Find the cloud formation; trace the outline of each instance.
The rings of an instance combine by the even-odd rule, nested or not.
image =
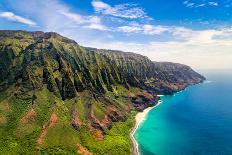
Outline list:
[[[203,1],[199,3],[200,2],[195,2],[192,0],[185,0],[183,3],[184,6],[188,8],[197,8],[202,7],[211,6],[215,7],[219,5],[218,2],[211,1],[207,2],[204,0]]]
[[[29,19],[16,15],[12,12],[0,12],[0,18],[4,18],[9,20],[14,21],[25,24],[30,26],[34,26],[37,24],[35,22]]]
[[[117,17],[133,19],[140,18],[147,18],[147,16],[143,9],[134,4],[119,4],[114,6],[110,6],[110,5],[100,0],[93,0],[92,3],[92,5],[96,13],[99,13],[105,15],[109,15]]]
[[[102,31],[109,29],[104,25],[102,24],[101,20],[102,19],[97,16],[86,16],[80,15],[76,13],[73,13],[69,11],[60,10],[59,13],[63,15],[77,24],[83,26],[81,27],[87,28],[99,30],[103,30]]]
[[[122,26],[118,27],[118,31],[121,32],[130,33],[134,34],[132,33],[138,33],[148,35],[157,35],[161,34],[165,32],[168,32],[170,28],[166,26],[157,25],[143,24],[145,25],[141,24],[131,24],[133,25]]]
[[[170,30],[177,40],[166,41],[162,42],[160,41],[151,41],[146,43],[126,42],[122,42],[118,41],[114,42],[110,42],[102,44],[101,42],[92,42],[91,46],[99,47],[109,49],[114,49],[126,51],[131,52],[136,52],[136,53],[148,56],[151,60],[160,61],[167,61],[178,62],[182,63],[187,64],[197,69],[209,69],[213,68],[216,69],[220,69],[221,67],[231,69],[232,51],[231,53],[232,45],[232,28],[227,28],[216,30],[211,29],[205,30],[195,30],[189,29],[182,27],[171,27]]]
[[[214,6],[218,6],[218,3],[216,2],[208,2],[209,5]]]
[[[11,0],[7,0],[9,8],[15,11],[15,14],[11,13],[4,14],[0,12],[0,18],[5,18],[9,20],[10,15],[12,21],[23,22],[28,25],[32,25],[36,24],[36,28],[31,26],[28,30],[33,30],[54,31],[76,40],[79,43],[84,46],[128,51],[137,53],[148,56],[150,59],[160,61],[171,61],[183,63],[190,65],[196,68],[224,68],[232,66],[231,59],[232,61],[232,28],[223,28],[219,29],[215,28],[211,28],[198,30],[181,26],[169,25],[161,25],[146,19],[146,13],[141,9],[143,12],[141,15],[135,14],[137,18],[134,16],[129,16],[128,10],[138,7],[135,5],[128,6],[128,4],[121,4],[115,6],[107,4],[101,1],[94,0],[95,4],[94,8],[96,12],[86,14],[71,9],[73,8],[58,0],[48,0],[44,1],[24,0],[17,1]],[[191,4],[189,0],[183,5],[187,5],[197,7],[209,6],[208,2]],[[23,17],[21,18],[15,18],[18,14],[23,15],[23,14],[36,19],[36,23]],[[122,12],[121,6],[125,10],[126,14]],[[121,18],[120,14],[127,15],[122,17]],[[217,4],[211,3],[212,7]],[[139,20],[143,18],[143,22]],[[99,9],[97,13],[97,7]],[[27,20],[21,20],[22,18]]]
[[[84,15],[71,10],[71,8],[67,5],[59,0],[50,0],[42,1],[26,0],[14,1],[9,0],[8,5],[13,8],[13,9],[23,13],[34,17],[37,19],[38,23],[37,25],[43,30],[46,31],[54,31],[62,33],[63,32],[68,30],[69,29],[92,29],[100,31],[106,31],[108,28],[102,22],[101,18],[95,15]],[[27,23],[32,25],[35,24],[31,21],[25,21],[25,18],[23,23]],[[27,7],[23,6],[27,5]]]

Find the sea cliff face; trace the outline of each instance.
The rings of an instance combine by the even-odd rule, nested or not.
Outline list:
[[[136,111],[141,111],[147,107],[155,105],[159,98],[156,94],[170,94],[183,89],[189,85],[202,82],[205,78],[185,65],[167,62],[153,62],[146,57],[141,55],[119,51],[107,50],[83,47],[79,45],[74,41],[53,32],[46,33],[42,32],[10,31],[0,31],[0,130],[2,131],[0,135],[1,142],[0,147],[0,152],[7,153],[23,153],[27,152],[36,153],[51,153],[57,151],[61,153],[100,154],[106,154],[110,152],[113,154],[130,154],[131,150],[130,147],[131,143],[128,138],[130,129],[133,125],[133,116]]]

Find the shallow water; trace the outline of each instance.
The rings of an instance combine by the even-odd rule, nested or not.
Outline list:
[[[163,103],[149,112],[145,121],[139,127],[135,134],[135,138],[139,145],[140,154],[145,155],[207,155],[228,155],[232,155],[232,75],[224,73],[218,75],[209,73],[211,74],[206,74],[207,80],[213,81],[189,87],[184,91],[178,93],[173,96],[166,96],[162,97]]]

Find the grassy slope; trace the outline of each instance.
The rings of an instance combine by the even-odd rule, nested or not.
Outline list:
[[[129,137],[129,133],[134,123],[133,113],[126,122],[120,122],[114,123],[111,130],[107,130],[103,141],[98,141],[92,136],[85,121],[85,112],[82,95],[80,92],[79,97],[72,99],[63,101],[55,96],[45,88],[44,89],[36,92],[36,96],[40,96],[35,100],[35,104],[32,104],[30,96],[31,92],[26,95],[17,97],[13,96],[9,96],[10,92],[0,92],[0,116],[6,117],[6,122],[0,124],[0,152],[4,154],[18,154],[22,153],[55,154],[77,154],[77,144],[80,144],[94,154],[130,154],[131,142]],[[42,130],[42,126],[48,121],[52,112],[56,113],[58,117],[58,122],[53,127],[49,128],[41,146],[37,144],[38,137],[40,136]],[[77,109],[79,117],[83,122],[82,128],[78,131],[71,127],[70,122],[70,108],[74,106]],[[114,100],[121,106],[129,102],[121,95],[129,92],[123,87],[117,86],[120,91],[119,97],[115,100],[113,92],[108,92],[106,95],[109,99]],[[27,123],[23,123],[20,121],[31,108],[35,109],[36,115],[35,119],[30,119]],[[100,108],[92,108],[95,109],[96,116],[102,118],[103,113],[99,110]],[[6,110],[3,103],[7,101],[11,110]],[[100,101],[94,101],[92,105],[99,107]]]
[[[34,86],[39,86],[41,89],[26,89],[25,93],[20,92],[19,95],[13,95],[19,90],[13,85],[9,89],[0,92],[0,152],[4,154],[39,153],[45,154],[50,153],[62,154],[69,153],[67,154],[77,153],[77,144],[80,144],[92,153],[95,154],[130,154],[131,143],[129,137],[128,138],[130,129],[133,125],[132,115],[128,114],[129,118],[125,123],[114,123],[111,130],[105,130],[104,140],[98,142],[93,136],[93,134],[90,130],[88,124],[88,108],[86,108],[87,102],[90,102],[92,106],[92,112],[100,121],[105,117],[107,106],[100,100],[96,100],[88,94],[90,91],[79,92],[77,97],[70,99],[63,100],[57,95],[53,95],[57,92],[57,88],[53,93],[48,90],[46,85],[42,86],[41,81],[39,77],[42,73],[42,67],[38,65],[41,61],[37,61],[36,57],[40,57],[43,53],[47,63],[49,72],[58,67],[56,62],[50,55],[52,52],[47,53],[47,43],[38,43],[32,46],[32,50],[25,48],[34,43],[33,37],[28,32],[13,32],[9,37],[1,38],[1,68],[1,82],[7,78],[14,79],[14,70],[20,70],[24,61],[28,60],[29,63],[26,69],[29,75],[29,79]],[[91,52],[86,53],[84,49],[80,49],[78,45],[71,42],[67,43],[59,40],[59,36],[55,39],[51,38],[48,42],[52,42],[56,51],[61,52],[65,50],[63,54],[72,63],[70,56],[77,59],[77,54],[81,60],[75,60],[81,64],[88,64],[87,68],[91,71],[92,76],[96,77],[99,73],[96,69],[104,67],[110,70],[109,65],[100,57]],[[109,107],[115,107],[124,113],[128,113],[124,109],[125,105],[129,104],[129,99],[122,95],[128,94],[128,90],[120,85],[116,85],[113,92],[107,91],[104,96],[114,103]],[[57,115],[58,121],[52,126],[46,130],[46,135],[44,136],[42,145],[38,145],[38,139],[50,118],[53,112]],[[74,108],[77,112],[78,116],[82,124],[80,130],[75,130],[71,125],[71,119],[70,111]],[[51,78],[52,85],[55,83],[54,78],[62,79],[60,72],[53,72]],[[35,113],[33,117],[24,122],[22,120],[32,109]],[[67,62],[63,61],[64,71],[69,73],[69,69],[67,66]],[[101,85],[107,90],[105,84]],[[6,78],[5,75],[13,75]],[[103,83],[101,77],[99,82]],[[34,94],[36,99],[32,100]],[[9,70],[9,72],[4,71]]]

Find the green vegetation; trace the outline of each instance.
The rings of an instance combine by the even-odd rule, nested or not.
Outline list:
[[[112,129],[107,131],[106,130],[107,134],[105,137],[103,141],[98,141],[94,140],[90,134],[84,130],[83,132],[82,130],[81,138],[84,139],[83,144],[93,152],[100,155],[103,154],[108,154],[123,155],[130,154],[131,148],[132,148],[132,144],[130,139],[129,136],[131,129],[132,128],[134,124],[134,120],[131,118],[125,122],[121,122],[115,123]]]
[[[126,122],[122,122],[114,123],[112,129],[106,130],[104,140],[99,141],[94,138],[88,128],[87,124],[84,124],[78,131],[71,127],[70,122],[71,118],[69,112],[70,108],[74,106],[78,110],[81,120],[84,120],[86,115],[84,107],[80,97],[70,100],[63,101],[50,92],[46,89],[44,89],[35,93],[37,97],[34,105],[32,105],[31,98],[27,96],[12,97],[9,102],[12,111],[7,113],[7,124],[0,126],[1,131],[0,138],[0,152],[6,154],[16,154],[32,152],[33,153],[39,152],[42,154],[59,153],[63,154],[68,153],[68,154],[77,153],[77,144],[80,144],[85,147],[91,152],[95,154],[110,154],[108,153],[117,154],[130,154],[131,142],[129,137],[129,133],[133,125],[133,116],[130,116]],[[37,141],[42,130],[42,126],[48,121],[50,116],[54,110],[58,116],[58,122],[53,127],[48,129],[46,136],[42,145],[38,147]],[[36,111],[36,118],[29,121],[25,124],[19,120],[32,108]],[[95,114],[99,119],[103,119],[104,112],[96,100],[93,104],[97,106],[93,108]],[[5,96],[4,93],[0,93],[0,97]]]
[[[131,141],[129,137],[129,133],[134,123],[134,117],[137,111],[141,111],[147,107],[156,104],[158,99],[156,94],[171,94],[186,87],[187,85],[202,82],[204,78],[187,66],[179,64],[153,62],[146,57],[137,54],[115,51],[81,47],[74,41],[53,32],[46,33],[42,32],[10,31],[0,31],[0,154],[77,154],[85,151],[94,154],[112,154],[123,155],[130,154],[132,145]]]

